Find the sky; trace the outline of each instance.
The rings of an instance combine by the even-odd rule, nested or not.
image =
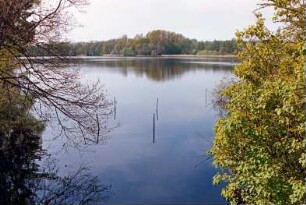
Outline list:
[[[67,39],[71,41],[86,41],[107,40],[122,37],[125,33],[129,37],[133,37],[137,34],[146,33],[153,30],[160,29],[180,33],[189,38],[193,38],[199,40],[227,40],[233,38],[237,30],[241,30],[247,26],[255,22],[253,11],[258,8],[258,4],[262,0],[89,0],[89,5],[83,8],[84,11],[75,13],[75,20],[80,24],[67,34]]]

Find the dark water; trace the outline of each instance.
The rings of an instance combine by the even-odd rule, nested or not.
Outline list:
[[[108,98],[115,101],[115,113],[108,118],[108,126],[114,128],[105,136],[105,140],[97,145],[93,145],[80,148],[76,147],[63,147],[65,140],[61,138],[54,138],[53,131],[50,127],[46,129],[43,136],[43,147],[56,158],[61,174],[66,174],[77,167],[84,165],[88,166],[88,171],[106,186],[111,185],[107,191],[107,203],[118,203],[122,202],[137,203],[203,203],[208,204],[225,203],[220,194],[220,187],[212,185],[212,178],[217,170],[210,165],[212,161],[206,154],[212,144],[214,134],[213,127],[219,113],[211,107],[212,93],[213,89],[222,78],[230,75],[234,63],[230,61],[205,59],[146,58],[148,59],[105,59],[93,58],[79,63],[83,82],[91,82],[98,79],[103,84]]]

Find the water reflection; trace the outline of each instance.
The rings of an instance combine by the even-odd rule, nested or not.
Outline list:
[[[6,136],[3,131],[1,132],[0,153],[0,204],[26,204],[26,202],[32,202],[35,194],[33,188],[35,184],[33,180],[34,178],[38,178],[41,176],[38,172],[39,167],[35,161],[40,158],[39,147],[39,137],[33,134],[32,130],[24,129],[18,130],[13,130],[10,136]]]
[[[174,80],[182,77],[183,75],[192,71],[202,70],[204,68],[208,71],[213,71],[218,70],[218,72],[223,71],[227,71],[231,70],[233,66],[237,64],[237,60],[233,59],[229,62],[219,61],[212,61],[212,59],[206,59],[206,61],[201,60],[189,59],[158,58],[131,58],[133,59],[125,58],[114,59],[102,58],[98,58],[94,59],[88,59],[78,62],[86,64],[86,68],[93,67],[98,67],[101,69],[109,69],[113,72],[118,72],[125,76],[126,76],[132,73],[140,77],[145,76],[149,79],[155,81],[165,81]]]
[[[6,205],[13,204],[85,204],[91,202],[106,200],[110,197],[111,186],[101,184],[99,178],[91,174],[89,166],[83,165],[64,169],[57,166],[56,156],[51,156],[46,150],[42,149],[41,133],[44,129],[44,124],[31,115],[29,111],[34,103],[21,94],[18,90],[8,86],[2,85],[1,90],[3,95],[0,98],[0,204]]]
[[[0,204],[66,204],[70,203],[77,204],[83,204],[87,202],[105,200],[109,197],[108,193],[111,187],[102,185],[97,177],[91,176],[89,167],[81,166],[72,171],[67,175],[59,175],[59,170],[56,164],[56,160],[41,149],[40,141],[40,137],[31,130],[27,129],[19,129],[13,130],[10,136],[1,136],[0,153]],[[39,162],[43,161],[41,165]]]
[[[83,82],[90,82],[99,79],[105,86],[108,97],[114,101],[115,115],[111,120],[120,122],[121,126],[111,132],[111,138],[105,146],[93,146],[91,150],[81,155],[77,151],[61,152],[61,161],[68,161],[73,164],[83,161],[90,162],[93,166],[92,172],[111,183],[115,193],[109,202],[119,204],[130,203],[137,204],[162,203],[173,204],[177,203],[190,204],[196,203],[209,204],[225,203],[220,194],[220,187],[212,186],[212,178],[216,172],[209,161],[205,160],[204,154],[210,147],[213,140],[213,126],[218,115],[210,106],[211,94],[215,83],[231,73],[231,68],[223,65],[212,65],[185,59],[160,59],[107,59],[97,59],[92,62],[84,62],[80,64]],[[55,152],[62,147],[59,139],[57,143],[50,143],[46,140],[44,144],[51,147],[50,151]],[[45,133],[44,139],[48,139],[53,130]],[[197,166],[202,161],[201,166]]]

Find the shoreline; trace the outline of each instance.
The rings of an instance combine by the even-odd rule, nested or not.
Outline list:
[[[188,57],[203,58],[237,58],[237,56],[232,54],[222,55],[188,55],[183,54],[181,55],[162,55],[159,57]]]
[[[89,59],[99,59],[97,58],[104,59],[185,59],[202,60],[200,59],[207,60],[211,59],[218,60],[223,60],[238,61],[237,56],[233,55],[170,55],[150,56],[139,56],[141,55],[135,56],[127,56],[113,55],[93,56],[87,56],[84,55],[80,56],[60,56],[64,59],[84,59],[82,60]],[[31,55],[30,59],[34,59],[45,60],[54,58],[58,58],[59,56],[32,56]],[[22,60],[23,59],[28,59],[25,57],[18,57]]]

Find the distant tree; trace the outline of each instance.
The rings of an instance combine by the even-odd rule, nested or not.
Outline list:
[[[144,35],[140,34],[131,39],[124,35],[121,38],[104,41],[86,42],[71,43],[65,42],[56,43],[52,42],[52,45],[47,44],[41,49],[34,46],[29,49],[28,54],[32,56],[45,55],[50,55],[49,50],[54,50],[55,46],[59,48],[57,52],[64,56],[75,56],[79,55],[92,56],[97,56],[113,54],[114,55],[124,55],[124,50],[128,51],[130,49],[136,52],[136,55],[157,56],[165,54],[171,55],[172,54],[200,54],[204,55],[232,54],[236,53],[236,40],[224,41],[205,41],[205,42],[187,38],[180,34],[162,30],[154,30]],[[51,48],[46,49],[51,46]]]
[[[180,44],[176,43],[168,43],[170,44],[166,44],[165,47],[165,52],[163,53],[168,54],[181,54],[182,52],[182,46]]]
[[[150,48],[150,44],[146,43],[144,44],[140,44],[140,43],[136,45],[136,50],[138,55],[151,55],[151,51],[152,51]]]
[[[110,54],[112,51],[114,47],[114,40],[109,40],[111,41],[108,41],[104,43],[103,44],[103,49],[102,47],[103,53],[104,54]]]
[[[129,47],[126,47],[121,50],[121,55],[126,56],[136,56],[136,52],[133,48]]]

